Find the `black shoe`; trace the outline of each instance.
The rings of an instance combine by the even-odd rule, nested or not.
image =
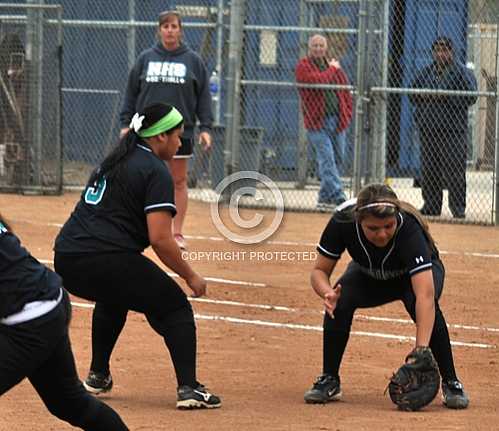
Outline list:
[[[304,398],[307,403],[326,403],[331,401],[335,401],[341,399],[342,394],[341,390],[340,381],[339,377],[335,377],[331,375],[327,374],[321,374],[317,379],[313,385],[311,389],[304,393]]]
[[[105,393],[111,391],[113,386],[113,382],[111,374],[105,375],[101,373],[90,371],[87,378],[83,381],[83,385],[87,391],[93,394],[98,394]]]
[[[218,396],[211,394],[203,385],[200,384],[195,388],[185,385],[181,386],[177,389],[177,402],[176,407],[179,409],[184,409],[217,408],[221,407],[221,400]]]
[[[465,219],[465,213],[463,212],[455,212],[457,213],[453,213],[453,217],[457,219]]]
[[[442,381],[442,393],[443,403],[447,408],[456,409],[466,409],[469,404],[469,399],[467,395],[464,391],[462,383],[458,380],[453,380],[449,381]]]

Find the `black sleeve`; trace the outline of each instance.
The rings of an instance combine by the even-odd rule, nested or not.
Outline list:
[[[454,69],[452,88],[450,88],[454,90],[469,91],[477,91],[477,82],[475,77],[472,71],[467,68],[463,65],[456,65]],[[451,98],[452,102],[457,105],[463,105],[470,106],[474,104],[477,99],[476,95],[462,97],[460,96]]]
[[[415,78],[410,85],[410,88],[415,89],[417,89],[424,88],[425,76],[426,74],[430,72],[429,68],[426,68],[417,73],[417,74]],[[412,104],[416,104],[420,103],[424,101],[424,97],[422,95],[414,93],[415,94],[409,94],[409,99]]]
[[[158,168],[154,169],[148,177],[148,181],[146,189],[144,208],[144,212],[147,213],[155,211],[170,211],[174,217],[176,213],[176,208],[174,198],[174,186],[172,178],[166,166],[158,166]]]
[[[141,55],[129,73],[127,85],[125,93],[124,98],[122,109],[120,113],[120,124],[121,128],[125,128],[129,127],[130,122],[132,118],[136,111],[136,104],[137,100],[140,90],[140,76],[142,69],[143,62],[143,58]]]
[[[209,86],[209,73],[202,59],[198,57],[199,81],[199,85],[197,89],[197,100],[196,115],[199,120],[199,128],[201,132],[206,131],[210,131],[212,128],[213,120],[212,103],[212,99]]]
[[[316,250],[323,256],[331,259],[338,260],[346,247],[343,234],[345,223],[337,222],[334,215],[328,223],[324,231],[323,232]]]
[[[404,245],[400,250],[400,258],[404,267],[408,268],[409,274],[411,276],[417,273],[431,269],[432,265],[432,253],[426,237],[423,232],[422,227],[414,220],[406,229],[404,229],[402,241]]]

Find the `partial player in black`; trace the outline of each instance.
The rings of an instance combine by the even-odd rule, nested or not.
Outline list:
[[[469,400],[456,374],[447,326],[438,303],[443,288],[445,271],[427,225],[417,210],[409,204],[399,200],[391,188],[382,184],[367,185],[356,198],[339,206],[324,230],[317,249],[319,254],[311,275],[311,283],[314,290],[324,301],[325,309],[323,330],[323,371],[310,390],[305,393],[305,401],[309,403],[323,403],[339,399],[341,395],[339,368],[349,337],[354,313],[357,308],[375,307],[400,299],[416,325],[416,347],[429,346],[437,362],[442,379],[443,402],[448,408],[462,409],[468,406]],[[349,252],[352,259],[344,274],[331,286],[330,278],[333,270],[345,249]]]
[[[172,359],[178,383],[177,408],[214,408],[222,406],[220,399],[206,390],[196,379],[196,330],[192,308],[180,286],[152,261],[141,253],[150,244],[160,260],[184,279],[195,296],[202,296],[206,290],[206,281],[194,271],[183,258],[172,234],[172,220],[176,212],[172,177],[164,161],[170,160],[178,149],[183,128],[183,117],[175,107],[163,104],[153,104],[134,116],[129,131],[91,176],[78,204],[56,239],[55,246],[55,269],[64,279],[69,292],[86,299],[96,301],[92,327],[92,360],[90,373],[85,383],[86,388],[94,394],[109,391],[112,385],[109,363],[112,351],[126,320],[128,309],[144,313],[152,328],[163,337]]]
[[[89,395],[78,378],[68,333],[71,307],[67,294],[63,288],[61,278],[36,260],[21,244],[3,217],[0,214],[0,396],[27,377],[50,412],[58,418],[84,430],[120,431],[128,429],[116,412],[105,404]]]

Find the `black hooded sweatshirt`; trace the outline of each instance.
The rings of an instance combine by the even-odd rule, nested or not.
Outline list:
[[[201,132],[211,130],[213,120],[211,95],[209,88],[209,75],[206,67],[198,54],[183,44],[173,51],[166,50],[160,41],[156,45],[142,52],[130,72],[123,106],[120,116],[120,123],[122,128],[127,128],[135,112],[142,112],[143,108],[154,103],[165,103],[173,105],[180,111],[184,118],[184,138],[192,138],[197,116]]]

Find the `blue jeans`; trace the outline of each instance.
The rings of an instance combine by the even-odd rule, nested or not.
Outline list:
[[[321,182],[319,191],[318,202],[331,203],[340,203],[346,199],[345,193],[343,192],[341,179],[339,173],[336,161],[336,155],[343,156],[345,148],[345,133],[337,133],[338,116],[329,116],[325,118],[323,129],[317,130],[307,130],[307,136],[310,144],[315,148],[316,158],[318,165],[318,169]]]

